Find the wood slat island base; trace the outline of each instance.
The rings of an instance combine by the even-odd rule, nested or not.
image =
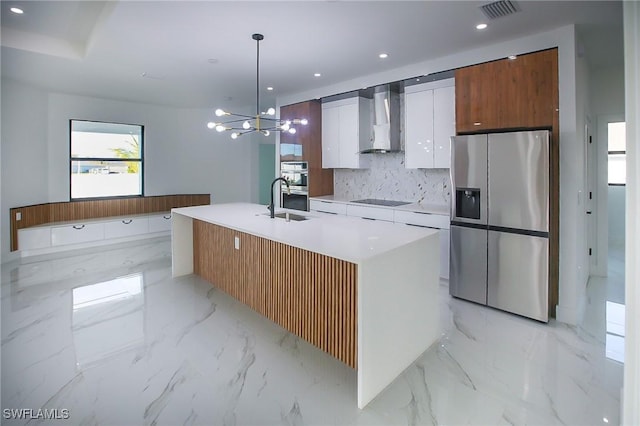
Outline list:
[[[351,367],[356,368],[357,305],[356,301],[357,265],[355,264],[198,220],[193,220],[194,272],[220,289],[286,329],[332,355]],[[236,236],[240,243],[240,249],[233,249]]]
[[[174,277],[194,273],[278,324],[357,370],[358,407],[364,407],[437,340],[438,333],[439,241],[438,230],[331,215],[307,214],[308,220],[297,222],[270,218],[264,214],[264,206],[240,203],[172,209],[172,272]]]

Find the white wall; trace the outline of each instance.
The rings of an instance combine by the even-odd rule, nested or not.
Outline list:
[[[550,48],[558,47],[560,128],[560,288],[557,320],[575,325],[578,321],[583,300],[586,283],[585,265],[582,254],[587,252],[587,247],[578,236],[585,231],[584,219],[575,220],[584,215],[583,210],[585,185],[584,177],[582,129],[578,134],[578,126],[584,124],[584,115],[578,119],[577,103],[578,99],[576,78],[588,81],[584,68],[577,74],[576,40],[575,27],[572,25],[545,32],[427,61],[385,72],[373,74],[325,87],[278,98],[278,106],[309,100],[370,86],[452,69],[506,57],[512,54],[521,54]],[[586,100],[581,98],[581,114],[583,114]]]
[[[625,91],[624,70],[620,68],[610,67],[600,67],[592,69],[590,75],[591,105],[591,109],[594,116],[617,114],[624,114]]]
[[[595,162],[594,179],[596,236],[595,237],[595,257],[592,261],[592,273],[596,275],[607,276],[609,226],[612,222],[617,220],[614,225],[623,224],[624,220],[624,205],[622,209],[622,219],[615,214],[620,205],[620,200],[616,200],[610,205],[608,199],[610,193],[608,185],[607,166],[607,123],[611,121],[624,121],[625,95],[624,69],[612,67],[594,68],[590,72],[591,109],[595,126],[593,130],[595,149],[594,148]],[[614,196],[620,191],[614,190]],[[614,213],[612,217],[608,217],[610,213]],[[617,228],[614,232],[620,231]]]
[[[575,146],[572,150],[577,161],[573,161],[573,171],[568,171],[562,167],[562,156],[560,173],[574,173],[578,180],[577,185],[576,225],[575,232],[576,277],[575,299],[576,303],[576,321],[582,317],[586,303],[586,287],[589,276],[589,270],[588,237],[589,233],[587,216],[588,204],[587,157],[588,132],[587,127],[591,125],[590,114],[589,71],[586,58],[576,54],[576,89],[576,131]]]
[[[625,286],[626,318],[625,339],[625,362],[622,425],[640,425],[640,419],[640,349],[640,78],[640,2],[624,2],[623,9],[625,46],[625,108],[627,136],[627,186],[626,225],[627,235],[626,239]]]
[[[6,210],[12,207],[46,202],[69,201],[69,119],[80,119],[118,122],[144,125],[145,195],[155,195],[189,193],[210,193],[214,203],[233,201],[257,201],[257,143],[251,138],[232,140],[228,134],[222,134],[209,130],[205,125],[211,118],[211,111],[203,109],[179,109],[56,93],[47,93],[10,80],[2,80],[2,207]],[[3,261],[9,260],[8,214],[3,216],[1,240]]]

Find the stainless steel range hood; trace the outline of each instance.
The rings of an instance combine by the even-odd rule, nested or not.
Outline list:
[[[372,139],[370,145],[360,151],[361,154],[401,152],[401,132],[400,128],[401,118],[401,109],[400,102],[399,85],[395,83],[381,85],[360,91],[361,96],[372,99]]]

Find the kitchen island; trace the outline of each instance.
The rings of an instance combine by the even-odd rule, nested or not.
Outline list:
[[[270,218],[264,206],[244,202],[172,209],[172,272],[174,277],[195,273],[263,315],[357,370],[358,407],[363,408],[438,338],[439,243],[437,230],[325,214],[290,211],[298,215],[303,214],[306,220],[287,221],[283,218]]]

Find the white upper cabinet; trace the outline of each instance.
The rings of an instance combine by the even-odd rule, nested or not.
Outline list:
[[[450,137],[455,135],[455,79],[448,79],[405,87],[405,168],[450,168]]]
[[[434,168],[450,168],[451,161],[450,154],[450,138],[456,135],[455,120],[455,90],[454,81],[450,80],[452,85],[447,87],[438,88],[434,89],[434,126]]]
[[[370,100],[358,97],[322,103],[322,168],[350,168],[354,169],[367,167],[367,162],[359,152],[362,148],[370,144],[371,136]]]
[[[322,168],[338,168],[340,162],[339,151],[340,129],[340,109],[336,107],[330,107],[325,104],[322,108]]]
[[[405,168],[432,168],[434,163],[433,149],[434,145],[433,136],[434,131],[433,114],[433,90],[423,90],[414,92],[405,92]]]

